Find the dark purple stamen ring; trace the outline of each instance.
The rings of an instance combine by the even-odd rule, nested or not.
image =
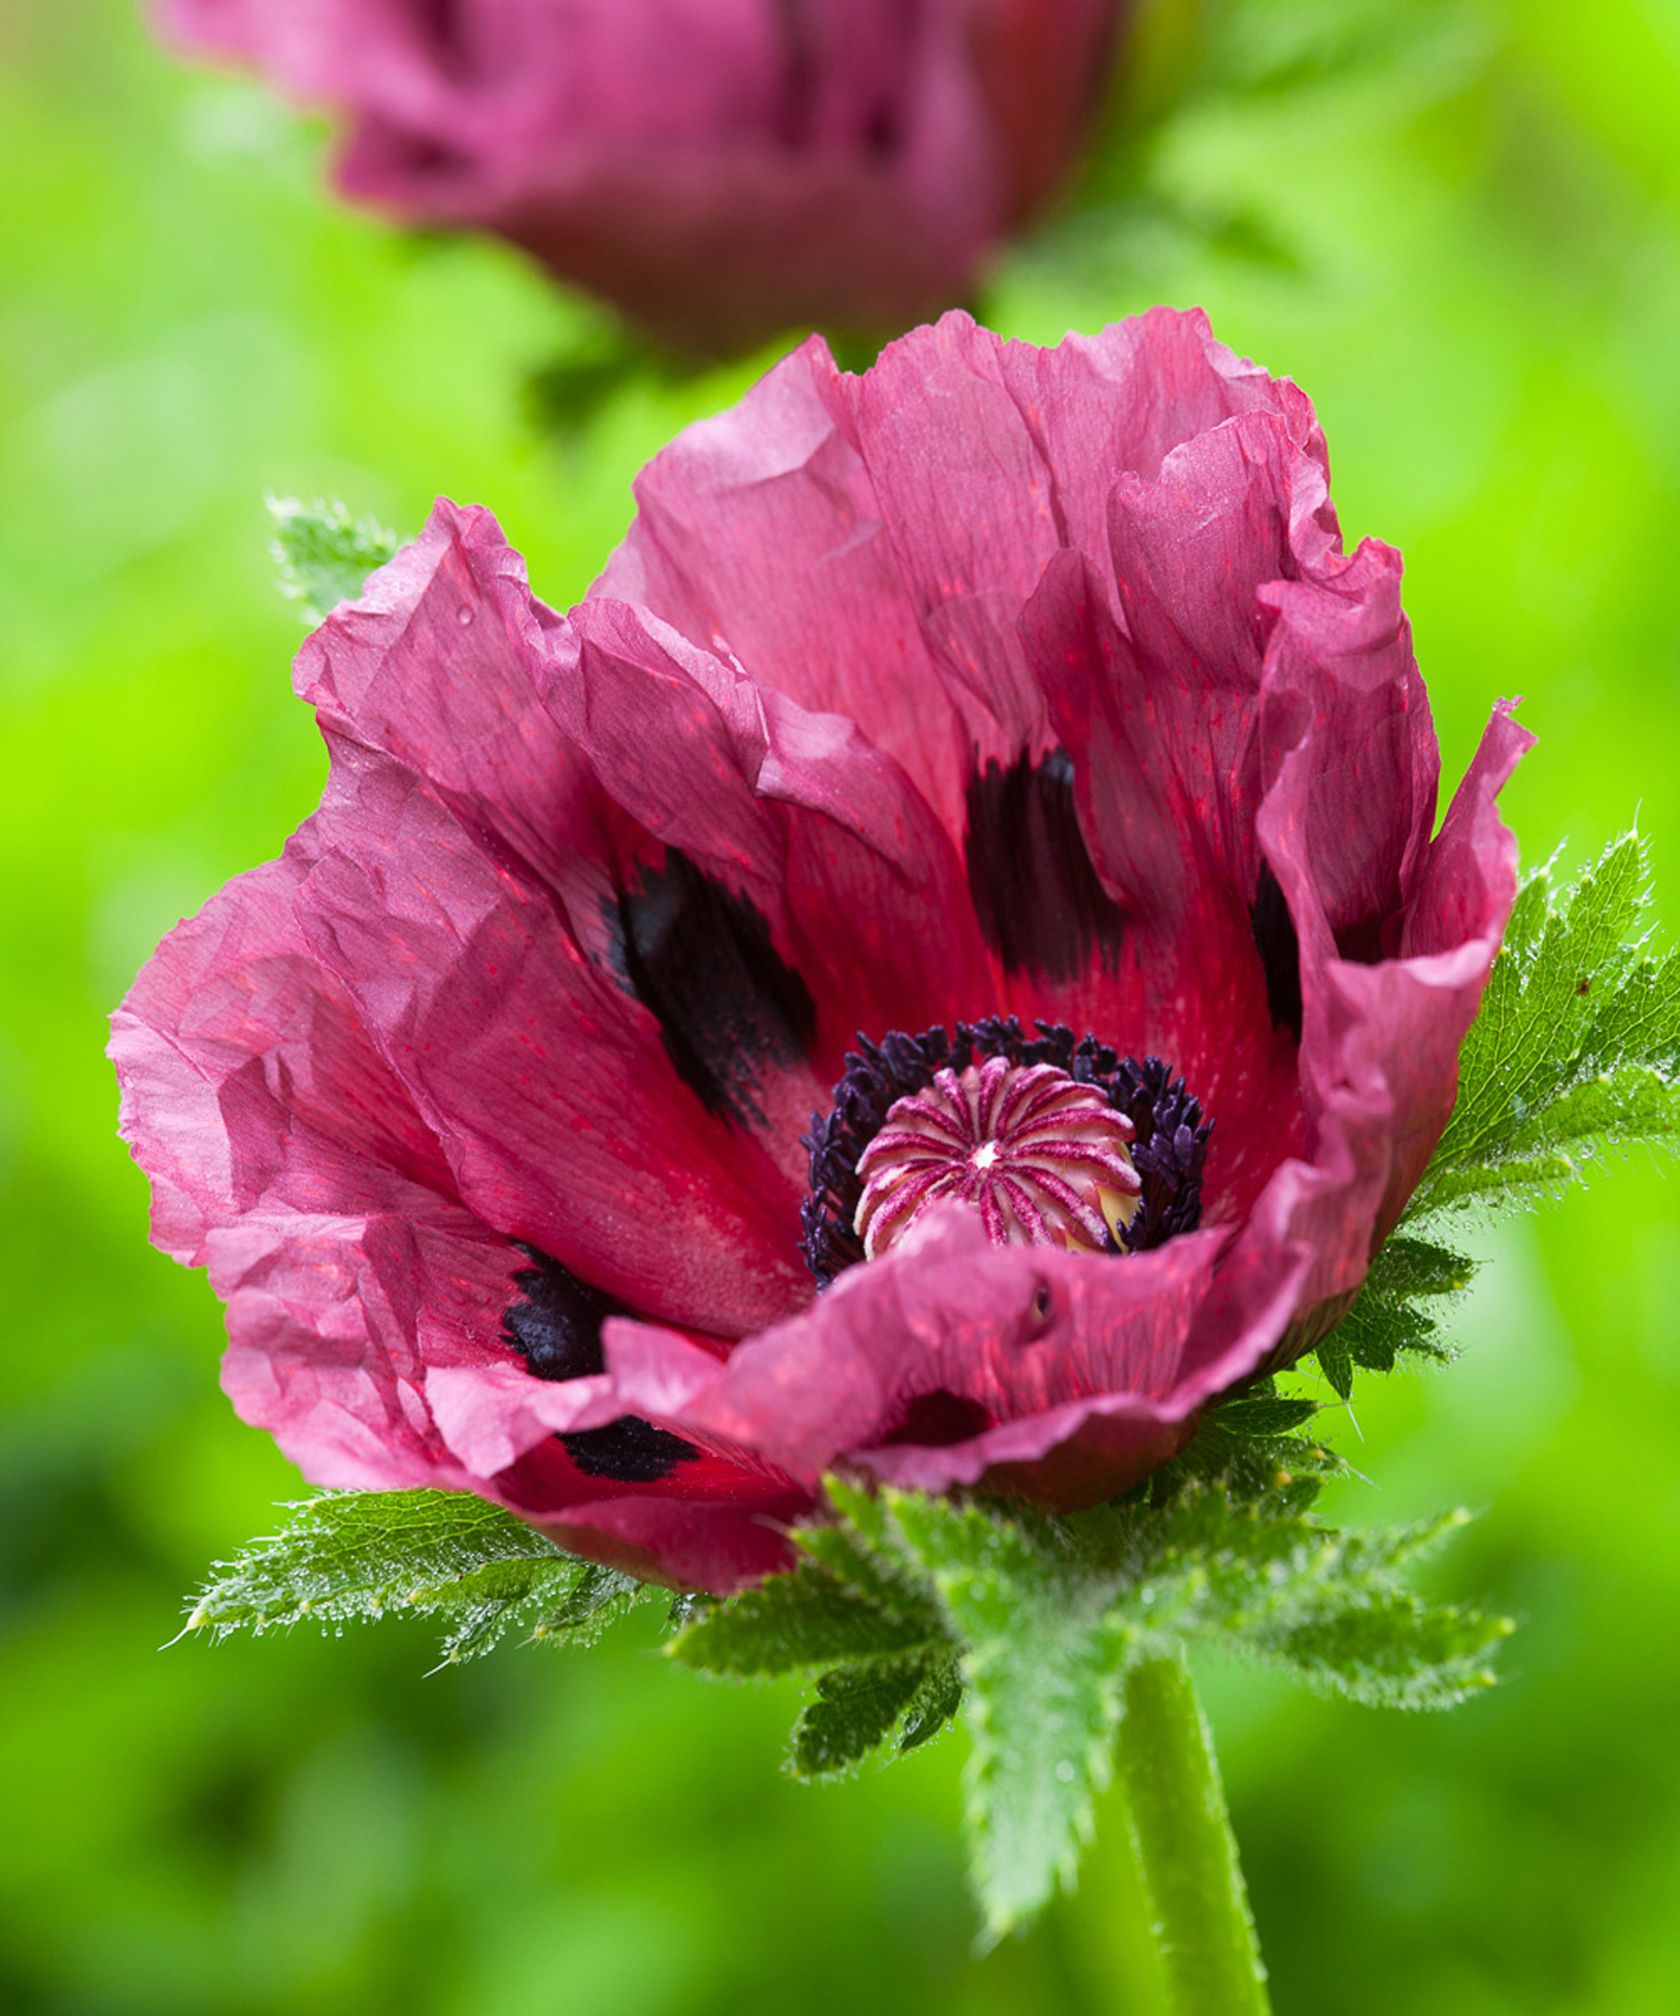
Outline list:
[[[1077,1040],[1068,1025],[1037,1022],[1030,1037],[1016,1016],[956,1023],[953,1035],[939,1024],[915,1036],[891,1031],[877,1043],[859,1034],[859,1049],[848,1053],[830,1112],[813,1114],[810,1132],[801,1139],[809,1154],[810,1189],[801,1209],[801,1252],[820,1289],[866,1256],[854,1225],[862,1190],[858,1161],[897,1101],[924,1090],[942,1068],[958,1072],[998,1056],[1015,1065],[1049,1064],[1077,1083],[1101,1089],[1111,1106],[1132,1122],[1131,1160],[1143,1182],[1139,1207],[1110,1252],[1140,1253],[1194,1228],[1200,1221],[1202,1174],[1213,1122],[1204,1120],[1200,1103],[1160,1057],[1126,1057],[1089,1033]]]

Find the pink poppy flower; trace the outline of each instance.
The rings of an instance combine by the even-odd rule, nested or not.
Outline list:
[[[902,339],[855,377],[811,339],[729,412],[690,428],[642,474],[636,522],[589,597],[564,616],[540,604],[490,515],[450,505],[304,644],[296,669],[333,759],[323,802],[276,861],[236,880],[167,938],[114,1020],[125,1134],[153,1182],[156,1242],[209,1274],[228,1311],[227,1392],[319,1484],[465,1487],[508,1505],[573,1548],[678,1583],[723,1590],[774,1567],[828,1468],[929,1489],[1009,1489],[1067,1509],[1115,1494],[1180,1448],[1209,1399],[1304,1350],[1346,1305],[1417,1180],[1454,1102],[1457,1063],[1514,895],[1514,848],[1493,799],[1529,739],[1501,707],[1436,833],[1437,747],[1388,546],[1341,547],[1309,401],[1213,341],[1202,316],[1159,311],[1050,350],[1000,340],[957,313]]]
[[[458,0],[155,0],[162,30],[187,50],[255,65],[298,101],[330,109],[347,132],[336,174],[342,191],[407,222],[498,231],[679,348],[724,351],[794,327],[899,330],[962,297],[1003,239],[1047,201],[1071,170],[1100,99],[1122,0]]]

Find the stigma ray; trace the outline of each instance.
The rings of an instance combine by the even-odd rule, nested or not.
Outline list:
[[[1137,1209],[1142,1182],[1129,1154],[1134,1125],[1098,1089],[1049,1064],[1016,1064],[996,1055],[963,1070],[939,1069],[926,1087],[895,1102],[856,1165],[862,1188],[853,1225],[868,1260],[891,1248],[942,1203],[964,1205],[976,1214],[994,1244],[1051,1245],[1074,1251],[1111,1251]]]

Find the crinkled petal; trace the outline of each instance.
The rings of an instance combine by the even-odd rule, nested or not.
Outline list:
[[[502,869],[414,775],[378,759],[359,765],[340,752],[319,824],[324,851],[305,892],[304,927],[316,955],[355,1002],[366,1027],[443,1144],[463,1199],[503,1235],[533,1243],[609,1294],[672,1320],[737,1333],[779,1313],[804,1292],[780,1227],[797,1213],[798,1192],[746,1130],[729,1128],[678,1073],[655,1017],[576,942],[550,896]]]
[[[999,343],[959,316],[904,341],[859,380],[807,345],[731,415],[685,435],[643,482],[639,523],[590,601],[564,619],[536,603],[492,519],[441,505],[423,538],[323,627],[299,662],[334,756],[324,808],[287,854],[172,937],[117,1023],[131,1138],[156,1179],[159,1241],[209,1267],[230,1308],[229,1390],[331,1481],[461,1481],[603,1558],[694,1586],[729,1588],[787,1559],[785,1534],[831,1465],[928,1489],[1003,1488],[1071,1508],[1123,1489],[1179,1447],[1209,1399],[1314,1344],[1353,1297],[1448,1119],[1458,1062],[1515,894],[1514,852],[1494,800],[1528,738],[1501,709],[1436,835],[1437,748],[1388,547],[1341,548],[1318,429],[1303,395],[1223,353],[1198,318],[1159,314],[1052,353]],[[992,1013],[1059,1019],[1184,1073],[1212,1120],[1199,1229],[1124,1258],[989,1246],[978,1224],[947,1214],[815,1297],[795,1258],[801,1129],[850,1037]],[[504,1336],[519,1240],[622,1310],[566,1377],[534,1378]]]
[[[979,1483],[1023,1491],[1064,1507],[1105,1498],[1154,1466],[1182,1442],[1203,1402],[1262,1363],[1287,1321],[1299,1269],[1293,1255],[1270,1281],[1253,1268],[1221,1287],[1218,1262],[1226,1240],[1215,1231],[1188,1235],[1153,1253],[1114,1263],[1055,1250],[993,1247],[975,1222],[952,1211],[880,1261],[846,1274],[806,1312],[739,1346],[725,1362],[654,1326],[615,1321],[606,1330],[609,1377],[621,1403],[672,1427],[758,1450],[807,1486],[838,1462],[929,1491]]]
[[[1319,854],[1336,850],[1333,825],[1322,819],[1323,800],[1346,786],[1318,739],[1336,721],[1337,699],[1321,693],[1310,707],[1289,710],[1299,738],[1280,760],[1258,826],[1298,936],[1303,1008],[1301,1083],[1320,1194],[1310,1215],[1313,1258],[1296,1339],[1301,1349],[1323,1320],[1312,1312],[1334,1312],[1358,1286],[1377,1246],[1394,1225],[1447,1121],[1456,1095],[1459,1049],[1478,1008],[1516,891],[1514,846],[1494,808],[1494,796],[1531,739],[1502,709],[1496,715],[1442,830],[1414,871],[1418,894],[1406,913],[1394,915],[1384,934],[1420,948],[1403,957],[1367,960],[1340,957],[1325,899],[1350,886],[1338,865],[1319,873]],[[1455,897],[1442,903],[1443,880],[1451,878]]]
[[[310,821],[279,860],[238,879],[167,938],[114,1018],[111,1051],[123,1088],[122,1130],[152,1181],[155,1238],[182,1262],[205,1266],[228,1315],[223,1385],[243,1418],[268,1430],[313,1483],[346,1488],[464,1487],[507,1502],[549,1509],[600,1495],[600,1483],[578,1468],[554,1437],[609,1422],[624,1410],[601,1405],[603,1380],[533,1378],[502,1333],[527,1256],[460,1202],[447,1157],[367,1034],[350,994],[311,954],[304,917],[322,824]],[[753,1456],[706,1449],[687,1462],[681,1488],[717,1506],[788,1506],[792,1486]],[[615,1489],[626,1503],[645,1493]]]
[[[753,677],[814,707],[848,712],[908,768],[955,834],[966,824],[965,791],[976,754],[1007,759],[1043,735],[1046,703],[1022,660],[1016,618],[1053,556],[1067,548],[1107,564],[1110,491],[1123,471],[1153,482],[1167,453],[1241,412],[1277,412],[1323,456],[1305,397],[1214,342],[1202,315],[1158,310],[1089,338],[1072,337],[1052,351],[1002,340],[956,311],[892,344],[862,378],[839,373],[820,338],[795,351],[730,411],[692,426],[648,466],[637,486],[638,516],[598,590],[647,605],[696,641],[732,651]]]
[[[919,623],[941,662],[997,725],[981,754],[1007,757],[1040,743],[1048,726],[1043,694],[1023,661],[1016,620],[1052,558],[1069,549],[1106,564],[1110,499],[1129,482],[1153,485],[1164,459],[1182,444],[1216,441],[1220,423],[1249,410],[1283,414],[1304,434],[1311,426],[1310,408],[1293,387],[1278,385],[1212,340],[1204,317],[1157,310],[1091,338],[1071,337],[1051,350],[1005,341],[956,312],[888,347],[869,374],[843,382],[856,436]]]
[[[767,374],[734,408],[690,426],[649,464],[636,482],[637,517],[593,592],[646,607],[701,647],[730,656],[756,681],[814,711],[846,714],[905,768],[952,833],[961,833],[968,736],[944,675],[928,649],[852,427],[839,372],[822,338],[813,337]]]
[[[573,612],[577,665],[561,672],[547,689],[553,710],[615,800],[638,822],[751,900],[813,1001],[814,1038],[802,1072],[789,1072],[765,1131],[795,1144],[814,1105],[825,1105],[844,1053],[860,1029],[920,1028],[990,994],[991,963],[973,922],[960,862],[949,838],[904,773],[845,716],[812,712],[752,680],[732,661],[706,653],[634,607],[597,595]],[[929,916],[941,919],[941,957],[930,963],[923,935]]]
[[[1399,949],[1400,919],[1421,874],[1435,813],[1440,761],[1425,690],[1412,653],[1410,627],[1400,606],[1401,557],[1391,548],[1368,540],[1344,560],[1338,555],[1300,579],[1276,582],[1262,591],[1260,601],[1274,615],[1266,655],[1262,769],[1270,773],[1303,735],[1311,735],[1311,764],[1302,768],[1299,804],[1288,815],[1301,823],[1300,843],[1310,858],[1316,894],[1339,953],[1369,963]]]
[[[433,1414],[428,1382],[444,1371],[463,1385],[494,1378],[508,1352],[496,1339],[520,1256],[461,1204],[440,1146],[367,1037],[348,996],[311,957],[295,908],[314,858],[315,828],[307,826],[280,860],[238,879],[166,939],[113,1019],[111,1052],[123,1090],[121,1130],[152,1182],[154,1239],[181,1262],[206,1266],[229,1317],[225,1387],[243,1417],[271,1431],[314,1482],[367,1487],[468,1482],[475,1452],[453,1444]]]
[[[1118,962],[1088,985],[1072,1019],[1137,1054],[1168,1058],[1214,1118],[1203,1189],[1206,1221],[1230,1224],[1245,1215],[1281,1160],[1305,1147],[1297,1062],[1298,1037],[1287,996],[1294,972],[1294,940],[1277,947],[1257,898],[1259,873],[1252,836],[1243,836],[1238,804],[1251,722],[1236,731],[1223,777],[1192,685],[1153,676],[1116,619],[1091,564],[1070,551],[1051,564],[1023,617],[1023,637],[1052,701],[1058,732],[1073,756],[1075,788],[1095,868],[1125,918]],[[1254,711],[1233,698],[1221,712],[1228,717]]]
[[[538,1245],[636,1308],[733,1334],[771,1318],[810,1292],[794,1246],[805,1167],[798,1140],[860,1027],[919,1026],[987,999],[990,969],[971,925],[965,954],[960,869],[947,837],[903,774],[844,718],[812,714],[625,606],[597,597],[564,623],[534,599],[490,515],[439,504],[425,534],[320,630],[299,659],[299,689],[319,708],[335,761],[323,816],[329,842],[307,892],[311,938],[447,1149],[462,1194],[487,1222]],[[930,970],[919,937],[928,907],[957,919],[949,956]]]

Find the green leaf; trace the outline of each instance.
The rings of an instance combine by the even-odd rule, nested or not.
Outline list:
[[[1196,1481],[1165,1506],[1131,1505],[1096,1520],[1073,1520],[1115,1569],[1114,1609],[1129,1617],[1137,1649],[1163,1653],[1176,1641],[1201,1641],[1284,1667],[1314,1689],[1377,1705],[1444,1708],[1493,1683],[1487,1656],[1510,1629],[1506,1622],[1449,1606],[1426,1605],[1401,1586],[1399,1577],[1467,1520],[1461,1511],[1414,1525],[1337,1531],[1280,1503],[1238,1501],[1218,1486]]]
[[[964,1710],[973,1745],[966,1785],[974,1880],[990,1933],[999,1935],[1030,1917],[1073,1873],[1092,1824],[1096,1795],[1108,1779],[1126,1672],[1133,1663],[1197,1640],[1281,1666],[1312,1688],[1380,1706],[1445,1707],[1492,1683],[1487,1656],[1509,1626],[1453,1607],[1427,1604],[1401,1585],[1401,1574],[1463,1522],[1460,1514],[1419,1525],[1337,1532],[1292,1506],[1278,1486],[1262,1499],[1236,1498],[1223,1482],[1189,1477],[1164,1504],[1146,1497],[1063,1521],[887,1491],[885,1531],[936,1593],[966,1681]],[[799,1737],[821,1769],[852,1763],[894,1726],[913,1683],[908,1667],[825,1678]]]
[[[1472,1279],[1475,1263],[1457,1252],[1426,1239],[1396,1234],[1379,1250],[1352,1308],[1332,1332],[1316,1348],[1316,1359],[1329,1384],[1344,1401],[1351,1396],[1355,1368],[1389,1373],[1404,1354],[1442,1361],[1453,1355],[1436,1319],[1417,1304],[1422,1300],[1442,1298],[1462,1291]]]
[[[1465,1519],[1461,1513],[1418,1525],[1336,1530],[1308,1514],[1320,1481],[1346,1466],[1290,1426],[1304,1410],[1263,1385],[1212,1413],[1187,1452],[1122,1503],[1053,1519],[997,1503],[962,1503],[829,1480],[831,1517],[794,1535],[802,1557],[793,1570],[706,1608],[680,1630],[669,1651],[685,1665],[732,1677],[804,1674],[812,1690],[793,1735],[788,1767],[804,1778],[843,1774],[883,1748],[909,1753],[960,1713],[972,1740],[964,1800],[974,1884],[992,1937],[1023,1923],[1073,1874],[1113,1761],[1113,1740],[1131,1668],[1198,1642],[1277,1665],[1311,1688],[1375,1705],[1444,1708],[1490,1684],[1489,1655],[1509,1625],[1416,1596],[1402,1578]],[[1445,1250],[1407,1241],[1390,1277],[1444,1293],[1463,1278],[1463,1263]]]
[[[186,1631],[208,1630],[217,1640],[243,1628],[257,1633],[310,1621],[331,1629],[392,1614],[435,1614],[445,1620],[444,1664],[483,1654],[540,1604],[561,1605],[594,1571],[512,1515],[468,1493],[418,1490],[386,1492],[333,1492],[284,1508],[294,1515],[276,1534],[254,1541],[230,1562],[218,1564],[188,1613]]]
[[[1319,1533],[1310,1574],[1298,1578],[1277,1607],[1250,1634],[1245,1650],[1285,1667],[1310,1688],[1376,1706],[1441,1710],[1495,1684],[1489,1656],[1513,1628],[1509,1621],[1457,1606],[1428,1604],[1400,1584],[1399,1577],[1468,1523],[1468,1514],[1454,1510],[1435,1519],[1404,1525]]]
[[[282,594],[300,603],[304,619],[314,626],[341,603],[359,597],[369,575],[393,556],[399,543],[395,535],[367,516],[356,520],[344,503],[270,498],[267,504],[276,529],[272,547]]]
[[[1354,1367],[1389,1372],[1404,1353],[1443,1361],[1452,1355],[1435,1318],[1417,1305],[1419,1301],[1443,1298],[1463,1291],[1474,1274],[1474,1262],[1448,1248],[1420,1238],[1396,1234],[1379,1251],[1352,1309],[1316,1352],[1320,1366],[1343,1399],[1349,1395]]]
[[[834,1667],[818,1676],[815,1699],[805,1708],[794,1733],[791,1767],[802,1778],[837,1776],[849,1770],[885,1740],[926,1686],[933,1663],[926,1655]],[[949,1661],[939,1661],[940,1670],[948,1670]]]
[[[890,1611],[908,1610],[931,1620],[938,1614],[924,1579],[904,1560],[890,1527],[884,1501],[864,1488],[832,1476],[825,1480],[825,1493],[837,1517],[832,1523],[808,1525],[795,1531],[794,1541],[804,1554],[826,1566],[837,1577]]]
[[[962,1706],[964,1687],[959,1660],[949,1655],[941,1659],[930,1659],[925,1666],[922,1683],[903,1716],[899,1732],[898,1749],[900,1754],[907,1754],[942,1732],[958,1714]]]
[[[1236,1502],[1265,1502],[1280,1510],[1305,1511],[1317,1497],[1326,1479],[1347,1473],[1347,1464],[1331,1450],[1298,1432],[1263,1432],[1267,1416],[1256,1411],[1259,1403],[1278,1404],[1269,1383],[1217,1406],[1204,1415],[1188,1448],[1152,1476],[1146,1494],[1151,1505],[1167,1505],[1187,1482],[1218,1485]],[[1321,1411],[1315,1402],[1281,1402],[1294,1410]]]
[[[1354,1374],[1354,1360],[1346,1341],[1337,1333],[1333,1333],[1316,1348],[1317,1362],[1327,1381],[1341,1400],[1346,1401],[1351,1397]]]
[[[895,1659],[937,1644],[942,1636],[939,1619],[926,1597],[887,1604],[847,1582],[818,1561],[806,1561],[708,1610],[680,1629],[667,1648],[670,1657],[695,1669],[726,1677],[762,1677],[818,1669],[836,1662]]]
[[[1644,943],[1649,873],[1643,842],[1631,832],[1612,843],[1598,862],[1559,894],[1544,869],[1521,888],[1479,1015],[1462,1048],[1458,1097],[1451,1118],[1405,1216],[1406,1227],[1430,1223],[1451,1211],[1525,1204],[1582,1176],[1593,1159],[1618,1146],[1680,1141],[1680,955],[1652,956]],[[1356,1368],[1387,1372],[1406,1355],[1444,1359],[1452,1355],[1437,1318],[1419,1304],[1465,1288],[1474,1264],[1433,1241],[1401,1233],[1381,1248],[1353,1308],[1315,1352],[1324,1377],[1341,1398],[1349,1398]]]
[[[600,1564],[582,1563],[581,1571],[555,1608],[540,1611],[530,1629],[531,1642],[547,1642],[582,1649],[596,1644],[608,1627],[640,1605],[670,1594]]]
[[[1318,1403],[1310,1399],[1289,1397],[1263,1392],[1243,1395],[1226,1402],[1219,1410],[1219,1425],[1228,1434],[1263,1437],[1274,1440],[1292,1433],[1309,1421],[1320,1411]]]
[[[1510,1621],[1451,1606],[1428,1606],[1406,1591],[1374,1591],[1358,1606],[1329,1608],[1282,1629],[1257,1651],[1317,1691],[1342,1696],[1370,1706],[1422,1709],[1450,1708],[1497,1683],[1488,1659],[1495,1648],[1513,1629]]]
[[[1111,1612],[1107,1579],[1091,1570],[1047,1522],[1014,1520],[980,1509],[898,1492],[886,1495],[893,1530],[933,1584],[951,1628],[964,1645],[965,1710],[973,1747],[967,1775],[966,1808],[976,1889],[991,1933],[1000,1936],[1037,1911],[1060,1883],[1071,1882],[1080,1849],[1092,1832],[1095,1796],[1111,1775],[1113,1739],[1120,1712],[1128,1623]]]
[[[1481,1010],[1462,1050],[1457,1104],[1407,1215],[1415,1223],[1454,1208],[1520,1203],[1582,1175],[1585,1165],[1608,1149],[1637,1142],[1674,1142],[1680,1135],[1680,955],[1652,956],[1645,946],[1648,865],[1643,841],[1631,832],[1612,843],[1597,863],[1557,896],[1544,869],[1520,893]]]
[[[788,1766],[800,1777],[826,1777],[850,1770],[898,1730],[902,1751],[917,1747],[946,1723],[960,1700],[953,1653],[932,1591],[891,1554],[882,1507],[866,1494],[837,1481],[831,1487],[837,1502],[850,1507],[858,1523],[810,1526],[794,1536],[806,1557],[791,1571],[709,1608],[684,1625],[668,1649],[673,1658],[699,1670],[730,1677],[759,1677],[795,1672],[812,1675],[814,1690],[794,1733]]]
[[[1397,1234],[1384,1243],[1369,1271],[1366,1284],[1391,1297],[1443,1297],[1462,1292],[1471,1282],[1476,1264],[1471,1258],[1427,1239]]]
[[[906,1755],[942,1731],[960,1709],[964,1692],[956,1656],[948,1650],[834,1666],[817,1677],[814,1695],[796,1726],[788,1766],[803,1779],[847,1774],[896,1733],[895,1753]]]

